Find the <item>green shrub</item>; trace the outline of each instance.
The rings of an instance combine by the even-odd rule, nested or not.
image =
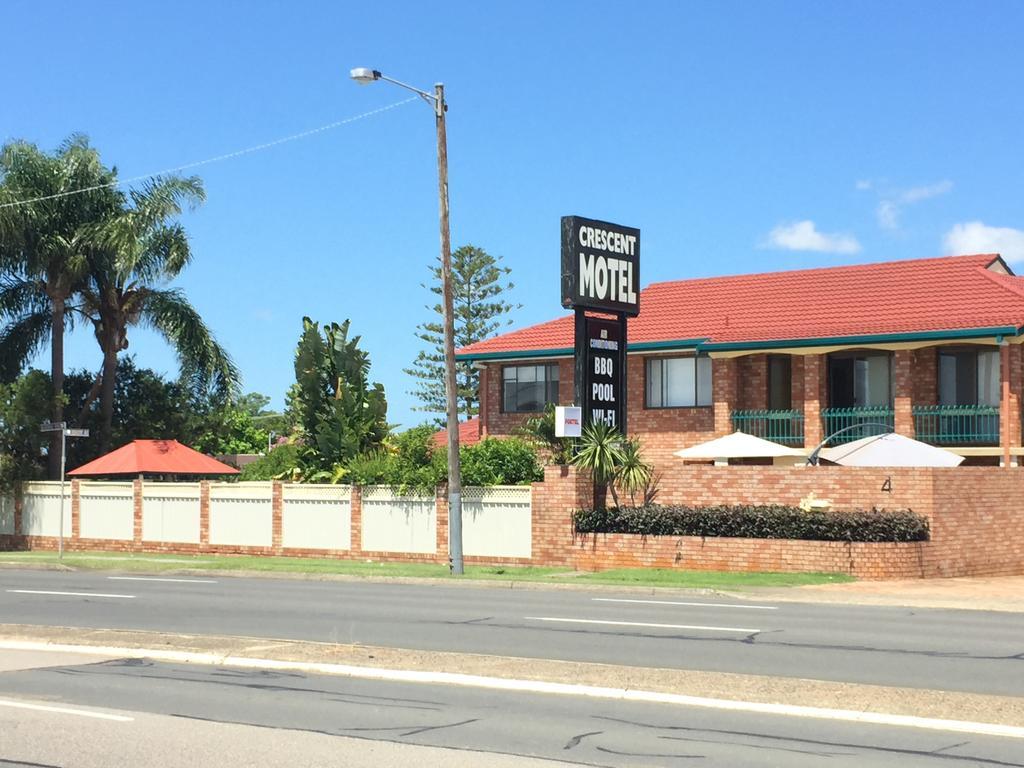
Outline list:
[[[289,443],[275,448],[259,459],[248,464],[240,470],[239,480],[246,481],[264,481],[271,480],[301,465],[300,445]]]
[[[540,466],[535,449],[527,441],[517,438],[487,438],[476,444],[460,448],[460,460],[462,481],[465,486],[520,485],[543,480],[543,471]]]
[[[691,507],[650,505],[643,507],[624,507],[613,509],[578,510],[574,515],[575,530],[579,533],[626,533],[657,536],[683,536],[821,540],[826,541],[894,542],[922,541],[930,539],[928,519],[910,510],[806,511],[795,507],[779,506],[741,506]]]

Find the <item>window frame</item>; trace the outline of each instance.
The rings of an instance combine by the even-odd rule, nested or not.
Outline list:
[[[714,371],[711,359],[708,355],[691,354],[689,355],[669,355],[649,356],[644,358],[644,377],[643,384],[644,398],[644,410],[666,410],[705,409],[714,408]],[[694,359],[694,405],[652,405],[650,401],[650,365],[654,362],[662,362],[676,359]],[[707,360],[710,371],[710,392],[708,392],[709,402],[705,404],[700,404],[700,377],[698,360]],[[664,369],[661,376],[664,383]]]
[[[542,413],[549,404],[558,405],[560,400],[560,364],[556,362],[536,362],[507,363],[502,365],[500,371],[500,414],[527,414]],[[505,388],[507,370],[521,368],[541,368],[545,371],[544,386],[544,400],[539,409],[515,409],[511,410],[507,408]],[[554,401],[548,402],[548,385],[553,382],[556,388]],[[549,374],[553,368],[556,377],[551,378]],[[515,380],[518,386],[518,375]]]
[[[935,367],[935,399],[937,405],[943,406],[942,367],[942,358],[946,357],[956,359],[958,368],[960,358],[967,355],[973,358],[975,402],[971,403],[956,402],[948,405],[955,407],[968,406],[998,407],[1001,403],[1002,357],[998,348],[986,345],[947,345],[936,348]],[[997,396],[994,403],[981,403],[982,388],[980,379],[982,370],[979,364],[979,359],[982,353],[995,356],[996,362],[995,368],[998,375],[996,392]],[[954,376],[954,400],[959,401],[958,395],[959,372]]]

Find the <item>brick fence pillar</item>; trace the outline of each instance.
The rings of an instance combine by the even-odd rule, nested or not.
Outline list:
[[[143,511],[144,481],[140,478],[136,478],[133,482],[133,549],[137,551],[142,549],[143,535]]]
[[[444,562],[450,562],[449,547],[449,513],[447,485],[442,485],[437,487],[435,494],[436,526],[436,556]]]
[[[1020,345],[1014,344],[1009,347],[1008,354],[1010,362],[1009,381],[1009,407],[1010,411],[1009,438],[1011,447],[1020,447],[1022,443],[1021,405],[1022,391],[1024,384],[1024,352]]]
[[[361,554],[362,550],[361,540],[362,530],[362,490],[361,486],[353,485],[350,492],[350,552],[352,556],[357,556]]]
[[[712,382],[715,436],[729,435],[733,430],[731,416],[733,410],[736,406],[737,396],[737,360],[733,358],[712,359]]]
[[[894,428],[896,433],[911,438],[915,437],[915,426],[912,412],[914,383],[913,378],[913,368],[914,356],[912,350],[897,350],[893,356],[895,390],[894,395]]]
[[[209,531],[210,507],[210,486],[209,481],[203,480],[200,484],[200,551],[204,550],[209,547],[210,542]]]
[[[804,446],[813,450],[824,438],[821,411],[824,402],[825,382],[826,377],[825,366],[826,356],[818,354],[803,356],[803,373],[804,377],[803,394],[804,429],[805,437]]]
[[[71,540],[75,540],[79,539],[81,535],[80,530],[81,526],[80,522],[80,481],[77,479],[73,479],[70,484],[70,490]]]
[[[272,481],[272,548],[275,555],[281,555],[283,543],[283,489],[281,481]]]

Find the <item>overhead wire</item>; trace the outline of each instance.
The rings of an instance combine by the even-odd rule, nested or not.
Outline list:
[[[124,185],[146,180],[169,174],[176,173],[254,153],[331,130],[402,106],[411,102],[420,100],[418,96],[414,96],[385,106],[284,137],[205,159],[184,164],[160,171],[117,180],[112,182],[61,192],[29,199],[0,203],[0,209],[21,206]]]

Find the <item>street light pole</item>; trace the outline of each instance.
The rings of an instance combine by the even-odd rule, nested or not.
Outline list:
[[[453,574],[461,576],[464,572],[458,411],[454,335],[454,319],[450,241],[446,117],[447,106],[444,96],[444,87],[442,83],[435,84],[433,95],[383,75],[379,71],[366,68],[351,69],[351,78],[363,85],[382,79],[416,93],[434,107],[437,139],[439,211],[440,227],[440,253],[444,318],[444,342],[448,475],[448,503],[450,567]]]

